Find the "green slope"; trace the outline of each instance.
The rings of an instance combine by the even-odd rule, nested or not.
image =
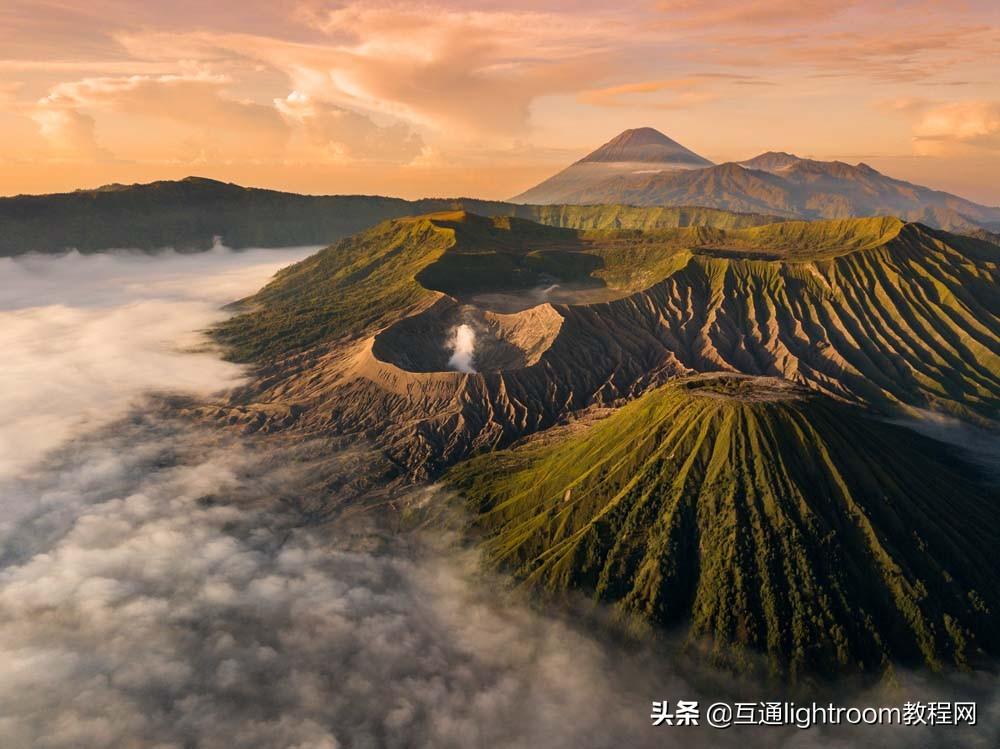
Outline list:
[[[360,335],[416,310],[434,295],[415,281],[416,274],[454,243],[454,232],[425,218],[385,222],[368,231],[351,237],[279,272],[272,281],[254,296],[239,304],[245,311],[221,324],[213,332],[215,338],[226,346],[232,358],[243,361],[256,360],[303,351],[320,342]]]
[[[750,669],[758,652],[764,653],[772,670],[789,674],[880,669],[892,661],[964,666],[997,651],[1000,572],[994,552],[1000,542],[997,492],[984,489],[969,470],[941,444],[863,416],[859,411],[773,380],[710,377],[690,379],[655,390],[582,433],[477,457],[450,470],[445,480],[462,494],[490,559],[528,587],[553,594],[579,589],[630,617],[656,624],[684,626],[690,645],[707,648],[716,663]]]

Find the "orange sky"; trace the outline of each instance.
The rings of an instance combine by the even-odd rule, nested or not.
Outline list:
[[[765,150],[787,150],[802,156],[869,163],[883,172],[1000,205],[1000,4],[992,0],[836,0],[601,2],[452,2],[409,3],[246,0],[3,0],[0,17],[0,194],[55,191],[102,184],[201,175],[248,184],[315,193],[510,197],[627,128],[650,124],[713,161],[747,158]]]

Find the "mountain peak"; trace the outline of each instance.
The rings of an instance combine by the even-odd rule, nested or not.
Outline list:
[[[710,166],[712,162],[691,151],[651,126],[624,130],[612,139],[576,163],[638,162],[675,164],[679,166]]]
[[[739,163],[748,168],[772,172],[787,168],[803,161],[802,158],[788,152],[776,151],[768,151],[757,156]]]
[[[676,142],[658,130],[654,128],[646,126],[646,127],[627,129],[618,134],[602,148],[609,146],[619,146],[628,145],[632,146],[651,145],[657,145],[678,146]]]

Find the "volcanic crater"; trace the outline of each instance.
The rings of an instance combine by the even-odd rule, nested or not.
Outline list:
[[[562,327],[563,319],[550,304],[545,303],[511,314],[502,314],[444,297],[428,309],[399,321],[375,336],[371,352],[375,358],[394,365],[405,371],[416,373],[454,371],[457,367],[451,362],[456,350],[455,340],[457,331],[464,326],[471,334],[469,355],[475,372],[496,372],[525,368],[537,363],[545,351],[549,349]]]

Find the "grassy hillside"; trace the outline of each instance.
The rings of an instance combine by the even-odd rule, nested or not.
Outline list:
[[[320,342],[360,335],[413,312],[434,296],[415,280],[416,274],[454,243],[454,232],[425,218],[385,222],[370,230],[344,240],[282,271],[258,293],[240,304],[244,311],[215,328],[214,336],[229,349],[232,358],[244,361],[257,360],[302,351]]]
[[[943,445],[866,417],[854,409],[769,379],[693,378],[651,392],[581,434],[477,457],[450,470],[445,481],[460,491],[489,558],[527,587],[552,594],[581,589],[629,617],[656,624],[684,626],[692,647],[706,647],[716,662],[745,670],[762,651],[774,671],[791,674],[879,669],[892,660],[963,666],[997,649],[1000,570],[993,552],[1000,540],[997,492],[985,490]]]

